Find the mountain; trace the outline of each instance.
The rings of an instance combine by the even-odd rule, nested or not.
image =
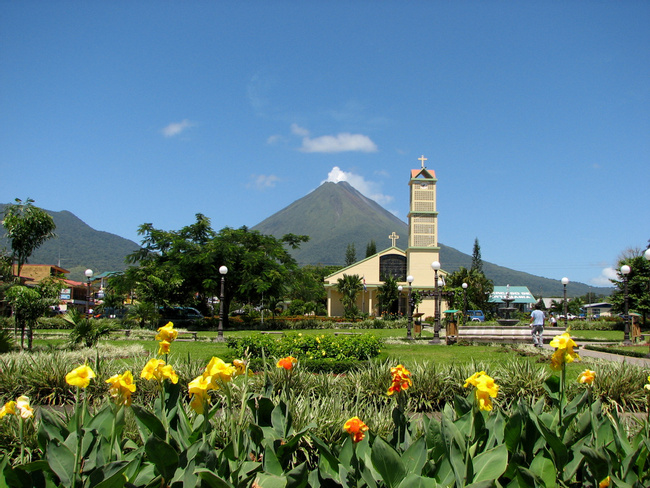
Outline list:
[[[363,195],[346,182],[326,182],[312,192],[254,226],[254,230],[279,237],[288,233],[300,234],[310,236],[309,242],[302,244],[299,249],[291,251],[293,257],[301,264],[343,265],[348,244],[355,244],[358,259],[364,258],[367,244],[374,239],[378,252],[393,245],[388,236],[395,232],[400,236],[395,245],[404,250],[408,239],[408,225],[376,203]],[[547,297],[563,295],[563,286],[559,281],[541,277],[503,267],[484,261],[483,268],[486,275],[497,285],[527,286],[533,294]],[[462,267],[470,268],[472,257],[440,242],[440,261],[444,270],[451,273]],[[580,283],[572,283],[569,292],[572,297],[591,293],[609,296],[611,288],[595,287]]]
[[[95,274],[111,271],[121,271],[126,268],[125,257],[139,248],[138,244],[132,241],[113,234],[93,229],[69,211],[56,212],[43,209],[53,217],[56,227],[55,231],[56,237],[47,241],[33,253],[29,260],[30,264],[52,264],[57,265],[69,271],[67,278],[78,281],[84,281],[84,271],[89,268],[93,270]],[[5,248],[10,251],[10,241],[4,237],[5,233],[4,228],[0,228],[0,249]],[[0,204],[0,216],[4,213],[5,204]]]

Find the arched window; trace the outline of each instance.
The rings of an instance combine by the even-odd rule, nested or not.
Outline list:
[[[389,254],[380,257],[380,271],[379,276],[382,281],[384,276],[391,276],[397,280],[395,281],[406,281],[407,266],[406,263],[406,257],[398,254]]]

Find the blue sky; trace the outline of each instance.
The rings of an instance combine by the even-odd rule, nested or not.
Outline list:
[[[645,247],[650,236],[650,168],[650,1],[554,1],[210,1],[0,2],[0,203],[30,197],[46,210],[69,210],[94,228],[139,241],[137,227],[146,222],[169,231],[193,223],[196,212],[208,215],[214,228],[253,226],[329,180],[345,180],[406,221],[409,169],[419,168],[422,153],[438,177],[439,241],[469,254],[477,237],[484,261],[550,278],[604,285],[622,251]]]

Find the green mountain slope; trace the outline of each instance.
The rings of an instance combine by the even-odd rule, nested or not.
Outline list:
[[[57,212],[46,210],[53,218],[56,225],[55,233],[57,237],[49,240],[36,250],[29,260],[30,264],[54,264],[70,271],[68,278],[79,281],[84,280],[84,271],[90,267],[96,274],[109,271],[120,271],[126,269],[125,257],[139,248],[137,243],[113,234],[93,229],[69,211]],[[4,237],[5,233],[4,228],[0,228],[0,248],[10,249],[10,242]],[[0,204],[0,215],[3,214],[5,204]]]
[[[408,225],[373,201],[367,198],[346,182],[326,182],[314,191],[264,220],[252,228],[266,234],[281,236],[288,233],[310,235],[310,241],[301,245],[300,249],[291,252],[294,257],[300,264],[344,265],[347,244],[354,243],[358,260],[364,258],[367,244],[374,239],[378,252],[391,246],[389,235],[394,231],[401,237],[395,245],[403,250],[407,247]],[[563,288],[560,282],[503,267],[484,261],[484,273],[498,285],[527,286],[533,294],[546,296],[562,296]],[[440,261],[445,271],[453,272],[462,266],[469,268],[471,264],[471,256],[439,242],[440,250]],[[599,294],[609,294],[612,289],[592,286],[573,282],[568,293],[572,296],[584,295],[589,292]]]

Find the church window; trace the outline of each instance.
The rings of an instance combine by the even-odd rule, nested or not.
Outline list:
[[[405,281],[407,269],[405,256],[394,254],[389,254],[380,257],[380,279],[385,276],[391,276],[398,281]]]

